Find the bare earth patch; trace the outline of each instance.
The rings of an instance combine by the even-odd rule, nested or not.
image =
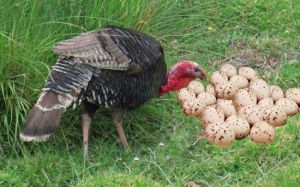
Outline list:
[[[229,63],[235,66],[237,69],[243,66],[253,67],[256,71],[260,72],[261,76],[266,79],[269,78],[272,73],[276,73],[282,66],[282,62],[289,63],[287,64],[292,64],[299,61],[299,54],[297,53],[285,53],[281,56],[274,56],[267,54],[262,53],[260,50],[251,48],[249,44],[244,41],[242,41],[237,40],[229,43],[228,48],[232,49],[232,53],[225,57],[225,58],[211,62],[212,65],[217,67],[218,66],[225,63]]]

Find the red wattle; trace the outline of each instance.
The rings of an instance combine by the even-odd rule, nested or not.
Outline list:
[[[171,91],[175,91],[180,89],[184,87],[190,82],[193,80],[194,80],[194,78],[188,77],[183,77],[185,78],[181,78],[178,80],[177,81],[170,89]]]
[[[162,86],[159,91],[158,95],[161,96],[169,92],[168,86],[166,85],[164,86]]]
[[[189,71],[196,66],[197,68],[198,66],[195,62],[187,61],[181,61],[183,62],[176,63],[170,70],[167,75],[167,84],[162,86],[160,89],[158,94],[161,95],[168,93],[170,91],[175,91],[180,89],[184,87],[190,82],[196,78],[195,76],[191,76],[189,73]]]
[[[194,80],[194,78],[186,77],[182,78],[178,79],[180,80],[173,79],[169,80],[167,85],[162,86],[160,89],[159,94],[160,96],[165,94],[169,92],[170,91],[176,91],[184,87],[190,82],[193,80]]]

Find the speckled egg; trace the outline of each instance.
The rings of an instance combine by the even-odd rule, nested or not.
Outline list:
[[[235,95],[232,100],[234,106],[236,110],[237,112],[241,107],[249,105],[256,105],[257,103],[257,99],[255,93],[248,88],[242,88],[244,89],[239,89],[237,93]]]
[[[254,79],[250,81],[249,88],[251,90],[255,93],[258,101],[264,98],[270,97],[271,93],[270,88],[268,84],[265,80],[258,78],[256,79]]]
[[[197,95],[205,91],[205,89],[204,85],[200,82],[196,80],[194,80],[190,82],[187,86],[188,90],[191,90],[192,91]]]
[[[238,89],[238,88],[234,83],[230,82],[224,82],[222,83],[216,84],[215,87],[215,93],[217,98],[224,99],[232,99],[235,94],[237,93]]]
[[[262,121],[263,119],[263,117],[261,109],[258,105],[249,105],[241,107],[238,111],[238,115],[243,117],[247,120],[250,125],[251,126],[252,126],[259,121]]]
[[[197,94],[197,99],[202,100],[206,105],[207,106],[211,105],[216,104],[216,97],[210,93],[208,92],[204,92],[200,93],[198,96]]]
[[[233,77],[231,76],[237,75],[237,69],[231,64],[226,63],[224,64],[220,67],[220,71],[226,74],[228,78]]]
[[[183,88],[179,90],[177,94],[177,99],[182,105],[184,102],[184,101],[192,99],[195,99],[196,98],[196,94],[192,91],[187,89],[188,88]]]
[[[292,99],[293,101],[299,105],[300,105],[300,88],[291,88],[287,89],[285,93],[285,97],[288,98]]]
[[[257,77],[258,77],[258,75],[255,71],[255,70],[250,67],[240,67],[238,71],[238,75],[242,75],[243,76],[249,81],[254,78]]]
[[[207,85],[205,91],[206,89],[206,92],[210,93],[215,96],[215,92],[214,87],[210,84]]]
[[[233,76],[229,79],[230,80],[228,81],[233,83],[240,89],[248,87],[249,83],[248,81],[244,76],[240,75],[235,75]]]
[[[199,117],[204,110],[206,106],[204,102],[202,100],[196,99],[192,99],[185,101],[182,106],[182,109],[185,114],[189,116]]]
[[[260,100],[257,104],[257,105],[261,107],[262,110],[266,108],[270,108],[270,107],[274,106],[274,103],[272,98],[268,97],[269,98],[264,98]]]
[[[225,117],[226,118],[232,115],[236,114],[236,111],[233,105],[233,104],[232,100],[217,99],[217,103],[216,104],[219,108],[223,110]]]
[[[218,107],[219,106],[213,105],[209,105],[211,106],[206,106],[203,112],[201,113],[200,120],[204,128],[206,128],[209,124],[217,122],[224,122],[225,118],[225,116],[223,110]]]
[[[278,107],[279,106],[274,105],[274,106],[263,110],[263,117],[264,121],[265,121],[269,124],[275,127],[277,127],[285,125],[287,120],[287,116],[285,112],[285,111]]]
[[[212,73],[209,80],[210,84],[214,87],[215,87],[215,85],[220,83],[227,82],[228,80],[228,78],[226,74],[220,71],[216,71]]]
[[[275,105],[282,109],[287,115],[288,116],[292,116],[298,113],[298,106],[292,99],[288,98],[281,98],[276,101]]]
[[[276,133],[275,128],[266,122],[265,121],[261,121],[256,123],[255,123],[252,128],[251,127],[250,134],[251,140],[257,143],[262,144],[269,144],[275,139],[275,135]]]
[[[191,181],[187,182],[184,186],[185,187],[200,187],[200,185],[199,185],[193,181]]]
[[[237,115],[231,115],[225,120],[230,127],[234,130],[235,135],[235,139],[239,140],[243,139],[249,135],[250,131],[250,126],[248,122],[244,117]]]
[[[228,124],[225,122],[215,122],[217,123],[213,123],[207,126],[204,133],[206,138],[211,142],[216,145],[222,147],[229,147],[233,142],[235,138],[235,134],[232,128],[230,128]]]
[[[271,91],[271,95],[270,96],[273,100],[275,103],[278,99],[283,98],[284,98],[284,93],[283,91],[279,86],[275,85],[269,85]]]

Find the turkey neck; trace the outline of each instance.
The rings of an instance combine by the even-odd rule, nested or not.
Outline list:
[[[180,89],[185,86],[191,81],[195,79],[196,78],[185,76],[184,77],[185,73],[182,69],[176,67],[171,68],[167,75],[167,79],[166,84],[162,86],[159,92],[159,95],[163,95],[169,92],[170,91],[175,91]]]

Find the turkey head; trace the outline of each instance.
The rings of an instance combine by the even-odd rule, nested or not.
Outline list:
[[[172,66],[170,70],[167,75],[167,83],[160,88],[159,95],[162,95],[167,93],[170,91],[175,91],[180,89],[196,78],[201,78],[199,79],[205,80],[206,78],[206,74],[205,70],[200,67],[196,62],[190,61],[181,61],[183,62],[179,62]]]

